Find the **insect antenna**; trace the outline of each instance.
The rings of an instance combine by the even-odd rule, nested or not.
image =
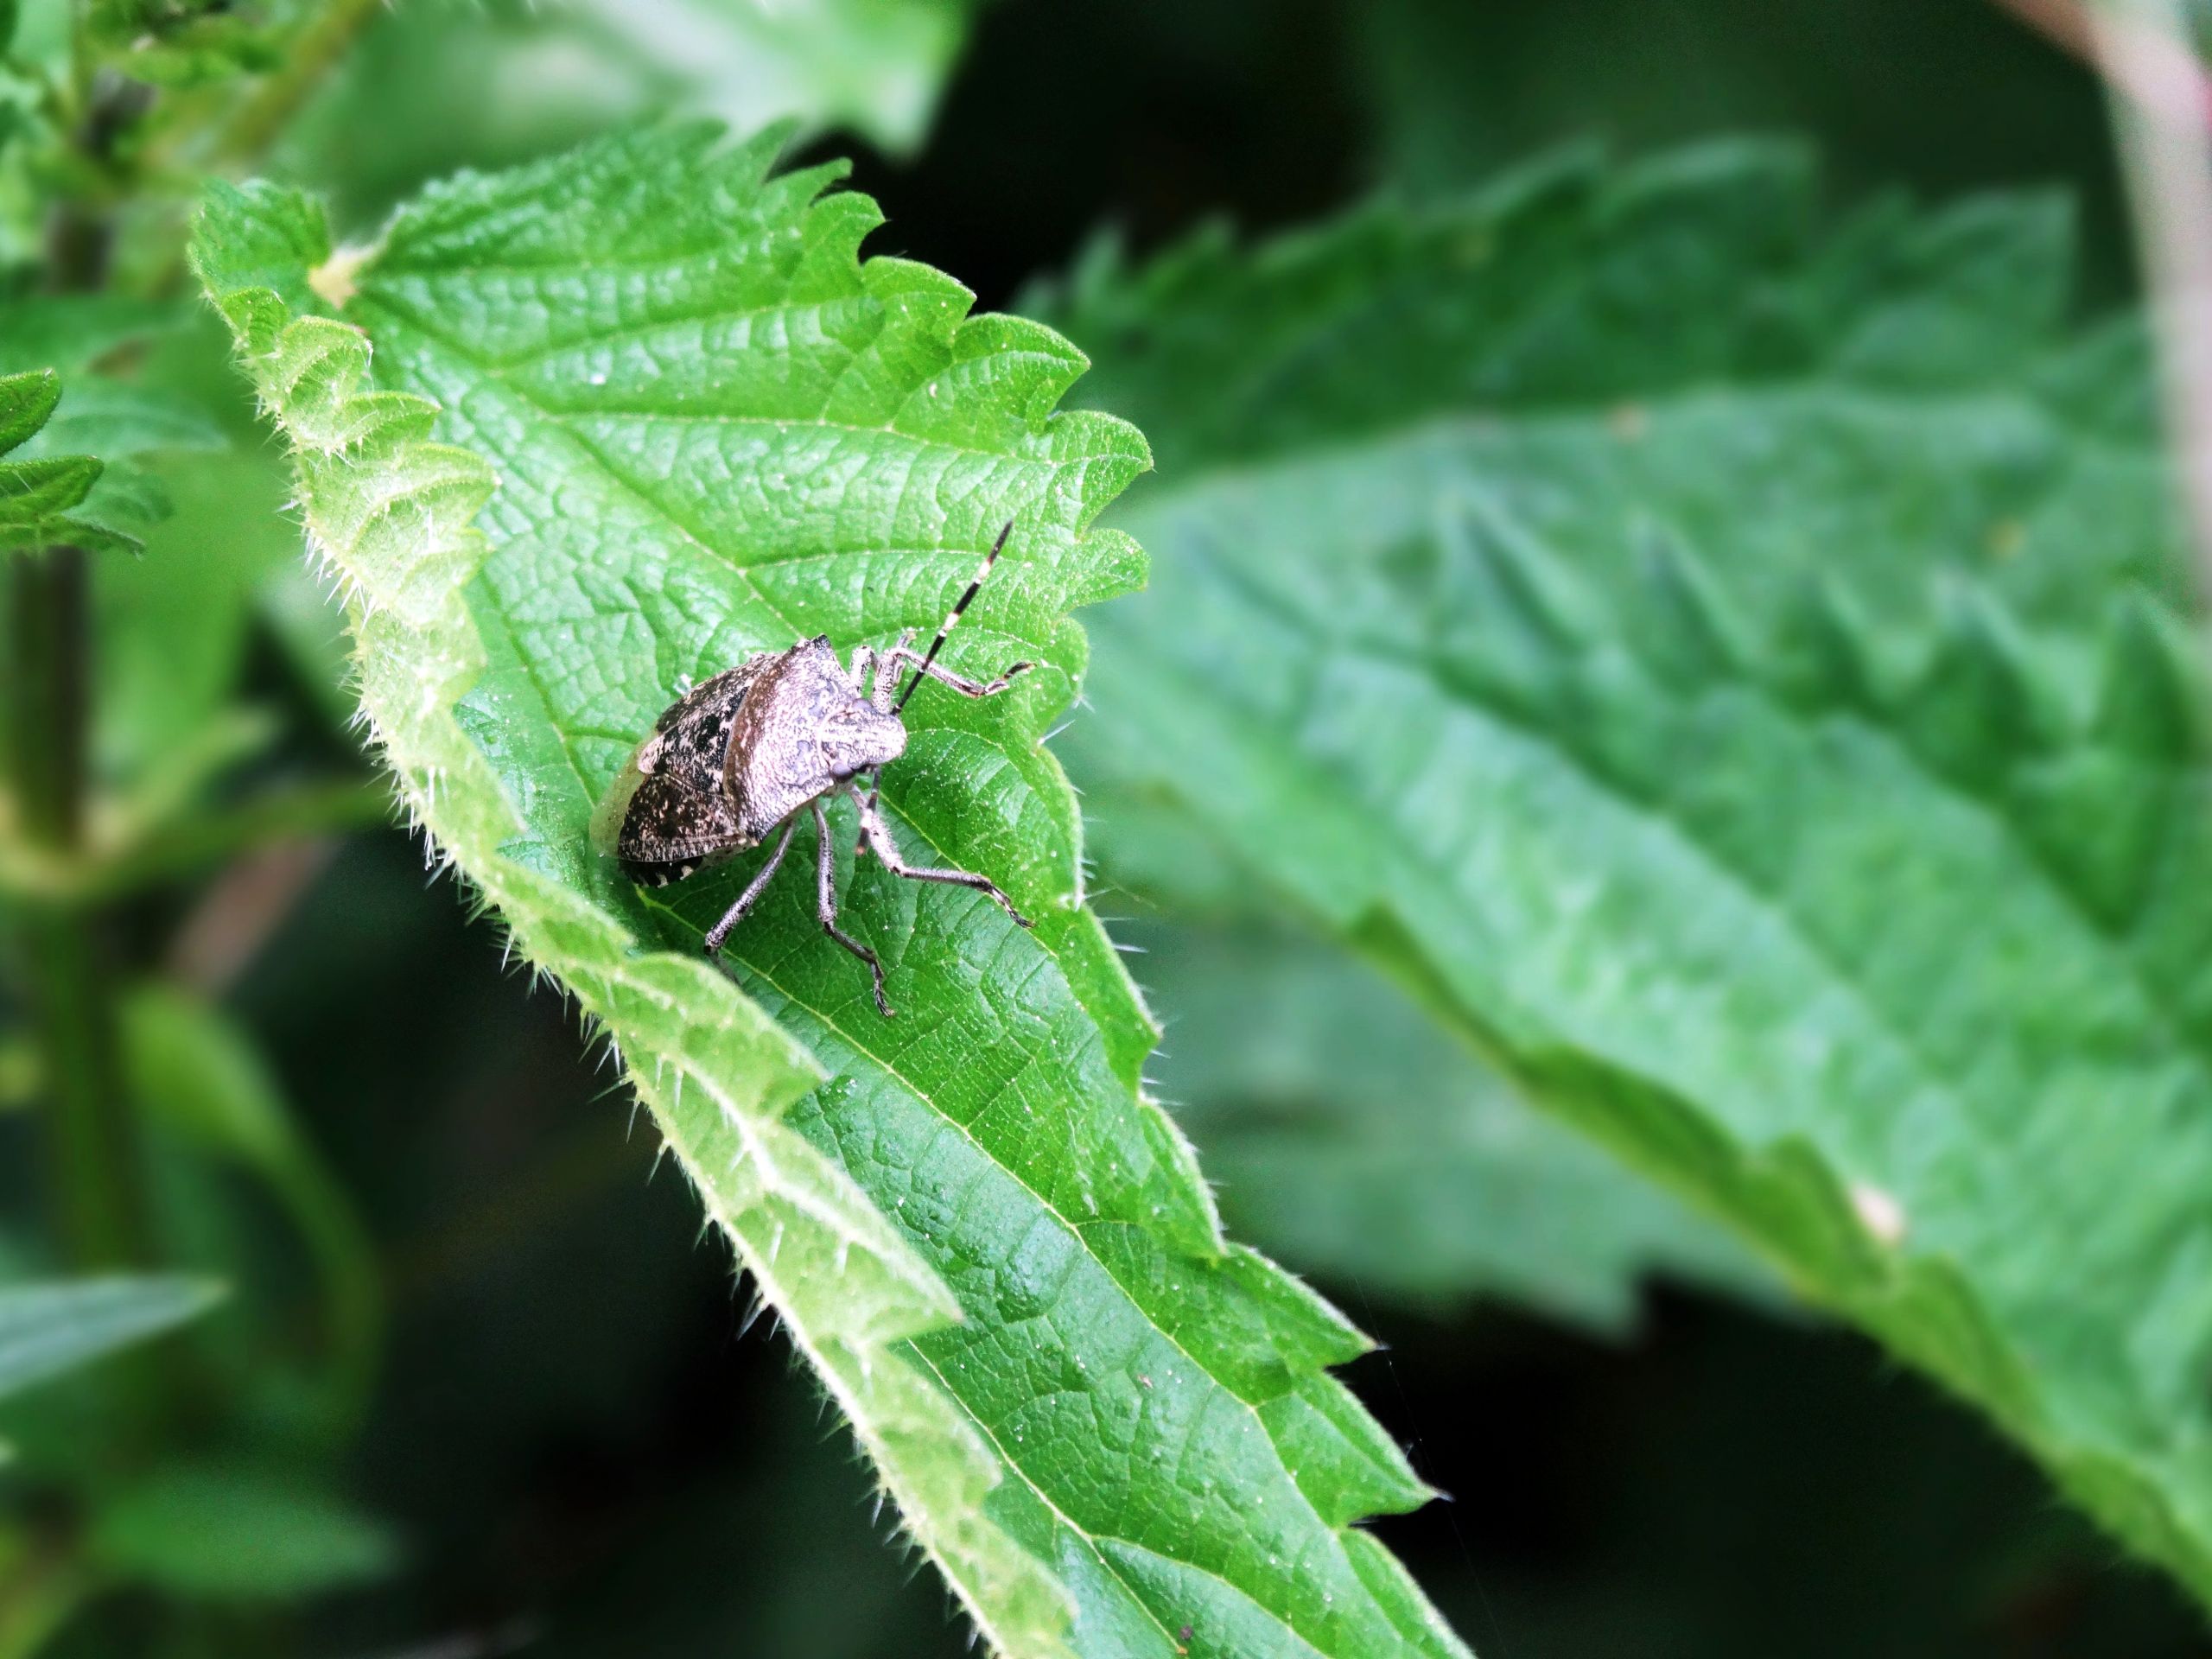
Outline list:
[[[923,658],[900,691],[891,711],[898,716],[935,661],[947,638],[984,583],[1011,534],[1014,521],[1008,520],[998,535],[970,582],[946,616]],[[869,770],[868,807],[873,810],[880,798],[880,766]]]
[[[892,709],[893,715],[899,714],[938,657],[950,634],[985,582],[1010,536],[1014,523],[1010,519],[1002,528],[964,592],[950,609],[922,660],[903,688]]]

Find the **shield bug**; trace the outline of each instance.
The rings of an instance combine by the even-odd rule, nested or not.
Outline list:
[[[717,953],[779,868],[803,813],[810,810],[817,833],[817,916],[824,932],[868,966],[880,1012],[892,1016],[877,953],[837,926],[833,851],[824,800],[842,791],[859,808],[858,856],[872,851],[891,872],[909,879],[965,886],[988,895],[1023,927],[1031,925],[995,884],[978,873],[913,866],[905,860],[881,816],[874,775],[905,752],[903,708],[925,677],[976,699],[1001,693],[1033,664],[1017,661],[989,683],[967,679],[937,663],[938,653],[997,560],[1014,526],[1007,524],[925,652],[914,652],[910,629],[887,652],[857,646],[848,667],[824,635],[800,641],[784,651],[758,654],[689,690],[664,712],[632,755],[593,817],[593,839],[634,881],[656,887],[688,878],[781,832],[768,859],[704,938],[709,954]],[[913,673],[893,699],[899,674],[911,665]]]

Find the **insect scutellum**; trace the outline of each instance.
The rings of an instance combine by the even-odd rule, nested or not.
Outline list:
[[[842,791],[855,801],[859,817],[858,857],[872,852],[892,873],[910,879],[969,887],[993,899],[1022,927],[1031,925],[990,879],[970,872],[912,866],[905,861],[882,817],[878,788],[881,767],[905,752],[904,707],[925,677],[977,699],[1001,693],[1033,664],[1020,660],[988,683],[965,678],[937,662],[947,639],[982,588],[1012,533],[1011,520],[1001,531],[925,652],[913,651],[911,628],[885,652],[858,645],[848,668],[824,635],[800,641],[785,651],[757,654],[685,692],[664,712],[632,754],[593,817],[593,839],[641,885],[665,886],[778,836],[771,855],[703,939],[708,952],[715,953],[765,890],[787,851],[802,812],[810,811],[817,833],[817,918],[826,933],[869,966],[878,1009],[892,1015],[877,953],[837,927],[833,854],[823,801]],[[893,699],[893,684],[909,665],[912,672]]]

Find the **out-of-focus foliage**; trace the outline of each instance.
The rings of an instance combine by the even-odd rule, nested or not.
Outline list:
[[[206,1311],[219,1298],[219,1288],[208,1281],[174,1276],[118,1276],[0,1287],[0,1395],[13,1394],[181,1325]]]
[[[1232,1226],[1272,1243],[1294,1267],[1444,1316],[1477,1296],[1503,1297],[1617,1338],[1637,1326],[1643,1281],[1656,1273],[1779,1306],[1781,1287],[1727,1236],[1559,1124],[1531,1110],[1496,1076],[1370,969],[1250,918],[1236,928],[1127,925],[1116,932],[1145,951],[1138,974],[1155,1007],[1173,1014],[1153,1076],[1179,1121],[1205,1150],[1207,1170]]]
[[[426,177],[525,160],[621,124],[672,113],[712,115],[747,131],[788,118],[810,130],[851,130],[894,155],[910,153],[924,137],[944,81],[982,0],[418,0],[404,27],[372,30],[329,89],[287,134],[276,158],[280,170],[328,195],[340,226],[363,229]],[[372,129],[379,142],[364,145],[358,136]]]
[[[94,1560],[108,1573],[178,1595],[222,1602],[301,1598],[376,1580],[391,1572],[398,1549],[386,1528],[335,1501],[302,1491],[295,1478],[257,1477],[237,1467],[180,1467],[160,1470],[122,1491],[103,1508],[89,1546]]]
[[[60,379],[50,369],[0,377],[0,455],[22,450],[13,460],[0,461],[0,551],[41,549],[56,542],[126,552],[140,549],[139,538],[104,518],[99,505],[86,505],[106,469],[103,459],[89,454],[35,452],[25,448],[51,421],[61,395]]]
[[[1989,1411],[2133,1547],[2212,1592],[2212,1444],[2202,1381],[2212,1349],[2205,1005],[2206,778],[2193,670],[2134,583],[2176,590],[2167,506],[2127,336],[2054,337],[2056,242],[2046,207],[1993,200],[1924,223],[1888,207],[1808,242],[1797,168],[1758,150],[1714,150],[1605,175],[1580,167],[1527,175],[1409,224],[1384,211],[1249,256],[1208,242],[1131,276],[1096,265],[1077,280],[1062,321],[1100,356],[1096,394],[1156,421],[1168,484],[1122,517],[1159,561],[1152,593],[1102,621],[1094,694],[1119,711],[1088,729],[1296,903],[1414,978],[1552,1108],[1736,1222],[1815,1299],[1850,1315]]]

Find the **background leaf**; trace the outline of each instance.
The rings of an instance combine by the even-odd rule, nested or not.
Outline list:
[[[1133,543],[1082,528],[1147,460],[1141,440],[1120,422],[1051,411],[1083,360],[1049,332],[1013,318],[965,319],[968,295],[925,267],[855,255],[878,216],[864,197],[821,194],[834,169],[767,177],[777,135],[725,152],[708,131],[638,134],[500,178],[457,180],[404,213],[355,279],[383,391],[360,390],[365,344],[344,324],[290,318],[258,275],[261,248],[319,243],[312,210],[276,191],[218,194],[197,257],[298,457],[310,533],[354,592],[366,708],[411,803],[514,930],[518,947],[607,1024],[670,1143],[874,1457],[906,1519],[992,1640],[1009,1653],[1058,1652],[1068,1610],[1084,1643],[1135,1653],[1459,1652],[1389,1555],[1351,1522],[1425,1497],[1395,1447],[1322,1370],[1363,1346],[1334,1312],[1256,1255],[1225,1243],[1182,1141],[1135,1084],[1151,1032],[1078,888],[1072,802],[1039,734],[1081,671],[1084,643],[1065,611],[1126,588],[1141,566]],[[747,864],[647,900],[585,849],[590,809],[677,682],[820,629],[845,646],[936,620],[1007,517],[1018,534],[953,653],[969,667],[1020,653],[1046,664],[1015,696],[979,708],[918,700],[909,755],[885,780],[906,844],[995,874],[1039,925],[1022,934],[976,896],[852,875],[845,903],[890,965],[898,1021],[879,1019],[855,964],[819,937],[798,881],[779,887],[732,943],[745,997],[695,955],[698,933],[747,876]]]
[[[0,1395],[15,1393],[186,1322],[209,1308],[220,1298],[220,1288],[207,1281],[162,1275],[116,1275],[81,1281],[0,1287]]]
[[[736,0],[678,0],[673,4],[639,3],[639,0],[569,0],[676,85],[665,105],[717,116],[746,128],[793,118],[811,127],[851,130],[892,151],[910,151],[924,136],[943,82],[983,0],[799,0],[770,9]]]
[[[926,137],[940,97],[986,0],[423,0],[401,28],[372,29],[278,148],[276,171],[323,192],[340,232],[371,234],[387,212],[425,182],[465,167],[492,168],[533,160],[631,122],[676,114],[718,117],[741,130],[788,118],[810,133],[849,133],[904,161]],[[356,142],[366,123],[383,135],[375,146]]]
[[[341,1415],[359,1411],[365,1402],[381,1334],[383,1290],[373,1249],[349,1196],[298,1128],[269,1067],[244,1033],[221,1010],[173,988],[149,985],[142,988],[124,1007],[124,1034],[132,1084],[149,1119],[256,1177],[282,1208],[312,1258],[319,1281],[331,1408]]]
[[[391,1571],[400,1558],[397,1541],[378,1522],[327,1497],[232,1468],[179,1466],[156,1471],[103,1503],[90,1543],[92,1556],[101,1567],[130,1580],[181,1594],[225,1600],[265,1598],[296,1599],[372,1580]]]
[[[135,551],[140,544],[137,538],[75,510],[83,507],[105,469],[99,458],[81,454],[46,455],[32,453],[0,462],[0,551],[38,550],[58,542]],[[60,378],[49,369],[0,377],[0,456],[24,448],[52,416],[61,395]]]
[[[1878,207],[1833,238],[1804,237],[1772,191],[1793,174],[1764,152],[1726,149],[1669,158],[1601,182],[1579,167],[1512,178],[1471,205],[1408,219],[1378,210],[1238,261],[1203,245],[1127,278],[1098,270],[1076,283],[1067,325],[1101,354],[1103,393],[1141,411],[1181,406],[1160,438],[1165,484],[1121,518],[1160,558],[1154,592],[1102,620],[1095,696],[1118,715],[1080,728],[1125,773],[1172,795],[1246,868],[1421,989],[1551,1108],[1735,1224],[1815,1300],[1845,1313],[1992,1414],[2114,1532],[2212,1598],[2212,1448],[2203,1382],[2212,1355],[2212,1103],[2206,1100],[2206,779],[2193,671],[2152,603],[2108,604],[2137,581],[2182,604],[2163,483],[2125,330],[2076,342],[2057,331],[2052,221],[2032,203],[1976,203],[1926,222]],[[1191,378],[1172,367],[1230,311],[1255,321]]]
[[[1624,1338],[1638,1325],[1643,1281],[1655,1274],[1778,1308],[1783,1297],[1773,1276],[1721,1230],[1516,1097],[1506,1084],[1372,969],[1326,945],[1252,919],[1237,927],[1128,924],[1117,931],[1147,953],[1139,966],[1147,999],[1167,1032],[1152,1073],[1162,1095],[1205,1154],[1228,1219],[1302,1270],[1440,1315],[1476,1297],[1508,1299],[1595,1333]]]

